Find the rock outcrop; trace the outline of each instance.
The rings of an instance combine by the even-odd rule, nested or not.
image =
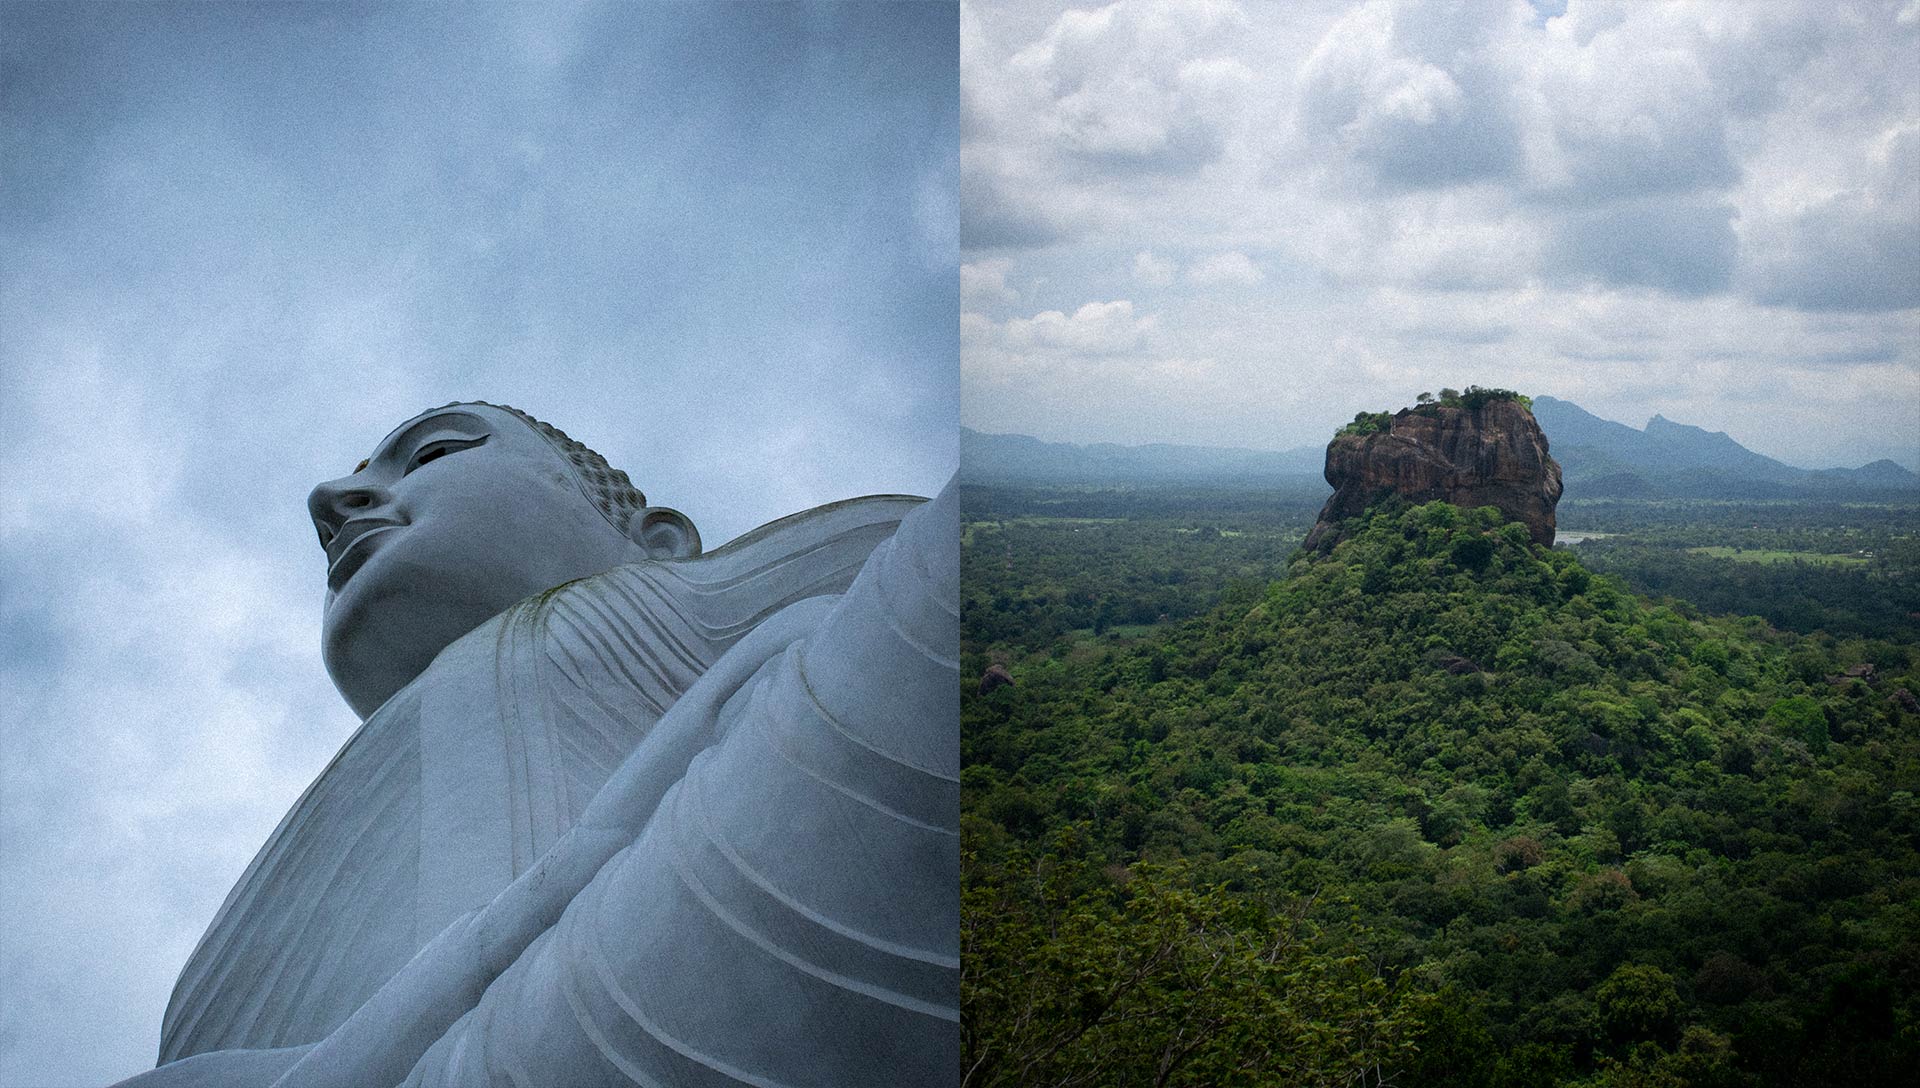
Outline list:
[[[1501,399],[1473,408],[1430,405],[1400,411],[1387,419],[1385,429],[1366,434],[1342,433],[1328,445],[1324,476],[1335,489],[1304,545],[1309,551],[1336,537],[1339,523],[1389,495],[1398,494],[1413,502],[1445,501],[1464,508],[1492,505],[1527,527],[1535,543],[1552,545],[1555,529],[1555,507],[1562,493],[1561,467],[1548,455],[1548,441],[1527,407],[1518,400]]]
[[[977,694],[984,695],[1002,686],[1014,686],[1016,682],[1004,665],[996,663],[989,666],[984,672],[979,682]]]

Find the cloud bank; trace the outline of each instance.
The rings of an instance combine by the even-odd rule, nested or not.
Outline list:
[[[969,426],[1072,440],[1211,442],[1279,449],[1319,442],[1353,411],[1408,402],[1420,390],[1478,382],[1558,395],[1635,424],[1657,412],[1731,433],[1752,447],[1806,466],[1920,455],[1910,419],[1920,400],[1920,97],[1920,18],[1900,3],[1356,3],[1168,5],[1122,0],[1098,6],[962,6],[962,258],[971,269],[991,263],[1000,291],[967,299],[962,412]],[[1027,322],[1120,302],[1153,331],[1118,353],[1021,339]]]

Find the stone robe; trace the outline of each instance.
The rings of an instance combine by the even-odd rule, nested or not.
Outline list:
[[[235,887],[182,973],[164,1022],[160,1069],[133,1080],[144,1088],[175,1084],[931,1084],[957,1079],[957,519],[946,496],[912,514],[913,542],[891,536],[919,500],[883,496],[834,504],[778,521],[699,559],[634,564],[538,594],[460,639],[370,718],[296,804]]]

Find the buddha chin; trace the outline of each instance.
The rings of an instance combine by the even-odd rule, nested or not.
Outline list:
[[[474,601],[468,577],[448,577],[432,564],[410,560],[403,536],[418,527],[408,526],[384,532],[382,541],[368,543],[386,554],[375,554],[338,590],[330,594],[323,621],[322,654],[330,677],[359,717],[366,719],[395,692],[424,671],[440,651],[499,611],[488,602]]]

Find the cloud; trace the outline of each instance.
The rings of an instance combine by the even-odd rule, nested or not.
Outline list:
[[[0,1031],[0,1082],[37,1084],[100,1083],[150,1065],[171,981],[224,893],[286,807],[351,728],[352,719],[317,666],[318,550],[298,527],[251,536],[255,472],[229,464],[219,478],[206,474],[207,446],[182,431],[171,399],[133,376],[111,352],[47,355],[38,373],[7,367],[6,453],[34,464],[0,511],[0,699],[8,708],[8,749],[0,768],[0,842],[6,843],[0,971],[10,1005]]]
[[[1052,245],[1090,230],[1119,212],[1125,198],[1108,189],[1200,174],[1228,154],[1260,78],[1253,67],[1230,55],[1233,40],[1248,24],[1240,5],[1221,1],[1174,5],[1122,0],[1100,8],[1063,10],[1032,40],[1004,49],[987,30],[986,19],[971,3],[961,6],[965,239],[968,247],[1018,249]]]
[[[1235,251],[1209,255],[1193,263],[1186,271],[1187,280],[1197,285],[1208,286],[1232,285],[1249,286],[1258,284],[1264,280],[1264,274],[1246,254]]]
[[[1315,255],[1343,280],[1421,284],[1445,290],[1501,290],[1540,276],[1552,282],[1647,287],[1691,293],[1724,289],[1731,279],[1726,231],[1694,230],[1643,256],[1609,249],[1603,226],[1609,214],[1588,209],[1662,193],[1719,192],[1738,178],[1727,157],[1724,127],[1692,54],[1647,48],[1642,30],[1624,19],[1578,23],[1585,15],[1537,21],[1517,6],[1483,5],[1462,9],[1374,0],[1351,9],[1325,33],[1298,69],[1289,143],[1278,146],[1283,161],[1319,162],[1319,188],[1333,206],[1313,244]],[[1617,83],[1609,77],[1621,67],[1636,68],[1634,79]]]
[[[1006,274],[1012,263],[1008,258],[996,258],[963,263],[960,267],[960,286],[962,302],[977,304],[1010,303],[1018,300],[1018,293],[1006,284]]]
[[[1762,303],[1819,311],[1883,311],[1920,307],[1920,123],[1905,123],[1878,134],[1862,148],[1864,183],[1808,202],[1756,223],[1751,240],[1755,258],[1749,277],[1752,294]]]
[[[960,315],[959,332],[963,345],[972,344],[985,344],[996,332],[999,326],[990,318],[980,312],[966,311]]]
[[[1708,207],[1732,204],[1736,218],[1756,206],[1739,192],[1748,175],[1736,142],[1744,139],[1750,161],[1775,112],[1790,107],[1789,87],[1803,98],[1837,77],[1828,58],[1859,53],[1828,12],[1815,5],[1569,5],[1564,13],[1535,18],[1519,5],[1449,6],[1374,0],[1351,8],[1321,37],[1298,68],[1289,120],[1292,143],[1280,143],[1268,175],[1285,184],[1304,158],[1331,202],[1388,222],[1423,209],[1413,198],[1423,193],[1480,192],[1478,217],[1433,227],[1455,235],[1529,234],[1548,238],[1547,245],[1509,244],[1495,251],[1457,252],[1430,273],[1410,273],[1405,261],[1379,261],[1373,274],[1398,282],[1459,280],[1469,286],[1505,286],[1530,272],[1558,281],[1701,293],[1734,287],[1742,234],[1729,243]],[[1627,221],[1648,208],[1653,222],[1682,229],[1642,259],[1610,251],[1594,225]],[[1896,230],[1879,253],[1838,241],[1839,260],[1884,287],[1889,256],[1905,238]],[[1809,306],[1850,305],[1795,286],[1793,271],[1751,279],[1776,299],[1803,298]],[[1330,246],[1342,278],[1364,274],[1350,240]],[[1885,307],[1906,296],[1897,288],[1876,296],[1839,287],[1826,293]],[[1381,244],[1402,248],[1404,232],[1361,227]],[[1810,248],[1786,239],[1793,229],[1783,224],[1772,233],[1777,248]],[[1863,217],[1847,207],[1836,213],[1857,222]],[[1627,206],[1614,213],[1593,211],[1613,203]],[[1809,222],[1808,236],[1827,229]]]
[[[1738,245],[1730,222],[1736,211],[1731,205],[1710,201],[1673,201],[1656,198],[1571,212],[1556,222],[1543,256],[1546,271],[1552,277],[1574,285],[1599,284],[1620,287],[1643,287],[1694,297],[1724,289],[1731,281]]]
[[[1821,28],[1807,11],[1788,5],[1706,7],[1652,4],[1638,10],[1589,4],[1570,5],[1565,14],[1540,21],[1517,5],[1442,5],[1375,0],[1353,9],[1333,26],[1301,67],[1292,125],[1305,146],[1345,162],[1363,182],[1393,190],[1498,182],[1532,198],[1584,203],[1729,188],[1741,179],[1730,137],[1733,123],[1777,105],[1782,86],[1825,45]]]
[[[1099,9],[1064,11],[1040,40],[1011,57],[1010,70],[1031,80],[1049,106],[1040,120],[1049,144],[1086,161],[1096,169],[1176,173],[1194,170],[1220,155],[1219,118],[1209,107],[1250,79],[1252,74],[1229,58],[1193,56],[1245,24],[1238,6],[1224,1],[1164,6],[1123,0]]]
[[[1074,233],[1071,209],[1050,204],[1042,187],[1021,185],[1013,168],[1006,168],[1004,177],[996,167],[981,161],[981,151],[963,152],[964,170],[960,185],[962,244],[969,249],[1022,248],[1042,246],[1059,241]]]
[[[1178,266],[1174,262],[1157,257],[1149,250],[1143,250],[1135,255],[1131,267],[1134,278],[1145,284],[1163,287],[1172,283],[1178,271]]]
[[[1441,187],[1511,174],[1518,162],[1518,133],[1504,96],[1503,74],[1485,55],[1485,43],[1508,13],[1496,5],[1428,7],[1375,0],[1353,10],[1330,30],[1300,70],[1294,126],[1301,140],[1345,158],[1367,181],[1392,188]]]
[[[1503,53],[1529,106],[1527,185],[1532,193],[1555,200],[1594,203],[1649,195],[1726,189],[1740,179],[1728,140],[1729,100],[1738,94],[1723,81],[1715,81],[1701,44],[1702,28],[1652,12],[1622,20],[1582,6],[1544,31],[1506,44]]]
[[[1236,8],[1226,34],[1176,36],[1153,57],[1123,56],[1117,70],[1138,72],[1138,98],[1093,78],[1085,102],[1128,103],[1150,122],[1135,130],[1110,109],[1062,115],[1071,87],[1011,64],[1055,49],[1046,72],[1068,73],[1062,42],[1125,43],[1133,7],[1080,9],[1060,0],[1052,6],[968,7],[976,33],[967,82],[982,124],[968,130],[967,171],[978,165],[1056,228],[1043,244],[996,251],[1037,310],[1057,309],[1063,322],[1084,299],[1151,296],[1152,329],[1127,351],[1093,356],[1034,341],[1018,347],[986,316],[967,326],[963,409],[971,425],[1058,438],[1214,442],[1282,448],[1316,442],[1357,409],[1468,381],[1554,393],[1632,421],[1656,414],[1736,431],[1743,412],[1796,423],[1752,437],[1778,457],[1840,460],[1910,429],[1911,406],[1872,388],[1907,390],[1920,372],[1915,199],[1907,131],[1920,123],[1912,66],[1920,25],[1902,25],[1900,5],[1865,3],[1468,4],[1330,1]],[[1124,155],[1166,154],[1181,68],[1202,63],[1226,74],[1211,105],[1205,162],[1127,163]],[[1209,254],[1243,254],[1263,278],[1221,289],[1204,268]],[[1062,138],[1062,118],[1084,126]]]
[[[1152,316],[1135,317],[1131,300],[1086,303],[1069,315],[1057,310],[1044,311],[1029,318],[1012,318],[1004,327],[1005,341],[1016,349],[1034,348],[1057,349],[1083,355],[1113,355],[1130,351],[1139,346],[1156,324]]]
[[[1462,325],[1428,324],[1404,326],[1398,330],[1399,337],[1408,343],[1425,344],[1482,345],[1503,343],[1515,335],[1516,329],[1510,324],[1491,323]]]

